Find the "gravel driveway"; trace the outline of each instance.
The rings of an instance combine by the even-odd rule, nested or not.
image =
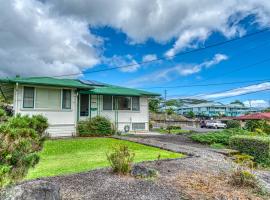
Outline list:
[[[139,164],[141,165],[148,166],[159,171],[159,177],[153,180],[137,179],[127,176],[120,176],[112,174],[108,168],[104,169],[93,170],[88,172],[71,175],[46,178],[43,178],[60,186],[63,199],[90,199],[94,200],[103,199],[116,199],[125,200],[129,199],[142,200],[146,200],[150,199],[159,200],[169,199],[167,200],[183,199],[181,192],[169,184],[167,180],[171,177],[175,177],[179,172],[197,172],[214,173],[227,172],[232,168],[233,163],[223,155],[215,152],[205,146],[192,143],[186,136],[162,135],[152,135],[148,136],[142,135],[138,135],[134,136],[127,136],[117,137],[115,138],[137,142],[170,150],[187,154],[187,158],[155,162],[146,162]]]

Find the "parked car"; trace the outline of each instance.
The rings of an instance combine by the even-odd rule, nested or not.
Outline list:
[[[221,122],[222,121],[213,120],[215,121],[206,121],[205,126],[207,128],[216,128],[214,129],[222,128],[226,128],[226,124]]]

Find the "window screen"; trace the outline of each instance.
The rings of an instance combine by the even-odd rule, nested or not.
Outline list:
[[[62,108],[65,109],[71,109],[71,90],[63,89],[62,100]]]
[[[36,89],[36,97],[35,106],[36,108],[49,109],[61,109],[61,90],[59,89],[38,88],[37,88]]]
[[[112,96],[104,95],[103,98],[103,110],[112,110]]]
[[[122,97],[121,96],[113,98],[115,99],[114,102],[114,109],[117,110],[131,110],[131,97]]]
[[[34,87],[24,87],[23,103],[23,108],[34,108]]]
[[[145,130],[145,123],[132,123],[132,130]]]
[[[132,97],[132,110],[137,111],[141,110],[140,109],[140,104],[139,97]]]

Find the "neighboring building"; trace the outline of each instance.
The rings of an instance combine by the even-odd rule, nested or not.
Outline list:
[[[270,112],[266,112],[264,113],[253,113],[246,115],[233,118],[236,120],[246,121],[244,120],[265,120],[270,121]]]
[[[149,125],[148,96],[160,96],[157,94],[139,90],[116,86],[90,81],[84,81],[72,79],[59,79],[47,77],[31,77],[29,78],[22,78],[0,79],[0,94],[13,101],[13,106],[14,114],[32,115],[41,114],[48,118],[49,123],[49,127],[47,131],[51,137],[72,136],[76,136],[77,121],[94,117],[98,115],[109,118],[115,125],[119,131],[123,131],[125,126],[128,125],[132,131],[149,131]]]
[[[243,115],[248,112],[249,112],[250,109],[240,104],[227,104],[227,105],[217,102],[211,102],[207,103],[204,103],[191,105],[187,105],[179,108],[178,113],[182,115],[185,115],[192,111],[196,116],[203,116],[210,117],[225,116],[234,117]]]

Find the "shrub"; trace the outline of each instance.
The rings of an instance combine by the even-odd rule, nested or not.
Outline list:
[[[256,130],[260,130],[259,129],[268,134],[270,134],[270,126],[267,122],[266,120],[247,120],[245,125],[245,129],[249,131],[255,132]]]
[[[48,123],[47,118],[46,118],[41,115],[34,115],[31,117],[30,117],[27,115],[23,116],[19,115],[15,115],[17,116],[11,117],[8,121],[8,126],[12,128],[30,128],[35,130],[41,136],[43,135],[45,131],[48,127]]]
[[[254,174],[252,173],[248,170],[244,170],[244,169],[240,167],[241,168],[236,168],[231,175],[231,182],[234,186],[243,187],[247,187],[257,188],[258,186],[258,182]]]
[[[5,110],[1,108],[0,109],[0,123],[6,121],[7,120],[7,116]]]
[[[94,117],[94,118],[79,122],[78,125],[77,130],[80,136],[103,136],[112,135],[115,131],[112,124],[111,123],[107,118],[99,116]]]
[[[132,163],[134,159],[135,154],[130,152],[130,151],[127,145],[118,145],[120,146],[115,146],[112,153],[107,154],[107,158],[113,170],[113,172],[121,174],[126,174],[130,172],[131,171]]]
[[[254,157],[254,161],[260,163],[264,165],[269,165],[270,163],[270,137],[249,136],[243,135],[238,135],[230,138],[230,147],[234,149],[238,150],[243,153],[245,153]]]
[[[227,124],[226,128],[228,129],[232,128],[236,128],[240,129],[241,128],[241,124],[240,121],[234,120],[229,120],[228,122],[227,120],[226,126]]]
[[[229,143],[229,139],[234,135],[248,135],[253,134],[250,132],[245,130],[237,129],[224,129],[226,130],[211,132],[204,134],[195,134],[191,136],[191,139],[194,141],[205,144],[210,144],[219,143],[224,145],[228,145]]]
[[[30,128],[12,128],[5,124],[0,127],[0,188],[6,185],[17,182],[17,181],[22,179],[27,173],[29,168],[33,166],[38,163],[39,159],[37,152],[41,149],[42,141],[39,134],[34,130]]]
[[[44,139],[42,136],[44,132],[48,126],[47,119],[41,115],[33,116],[33,117],[17,115],[17,116],[9,118],[9,120],[0,126],[0,187],[16,182],[24,177],[27,173],[29,168],[33,166],[38,163],[39,159],[37,152],[41,150]]]

